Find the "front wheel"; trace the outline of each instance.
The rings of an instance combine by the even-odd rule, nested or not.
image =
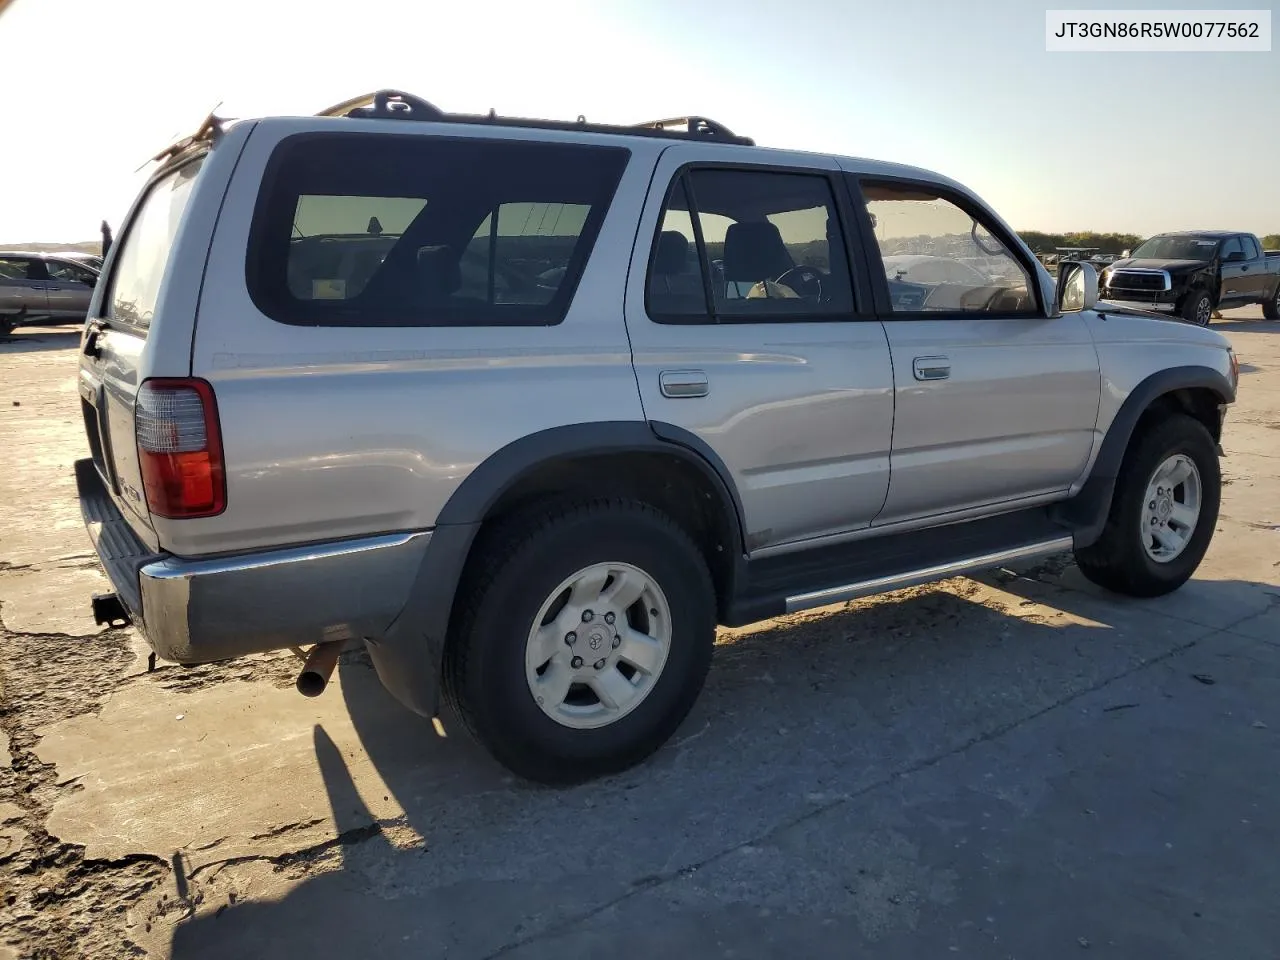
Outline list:
[[[1081,573],[1096,584],[1115,592],[1141,597],[1159,596],[1177,589],[1192,576],[1205,555],[1217,521],[1221,489],[1220,465],[1212,438],[1201,422],[1179,413],[1166,419],[1135,440],[1123,460],[1103,534],[1095,544],[1075,551]]]
[[[1264,317],[1269,320],[1280,320],[1280,282],[1278,282],[1276,289],[1271,297],[1263,306]]]
[[[461,614],[447,644],[443,679],[447,698],[469,728],[499,762],[520,776],[544,783],[571,783],[632,767],[656,751],[682,722],[701,690],[710,664],[715,628],[715,590],[701,553],[677,523],[647,504],[622,500],[602,500],[557,507],[528,515],[486,537],[478,565],[463,587]]]
[[[1207,291],[1192,291],[1187,297],[1182,310],[1182,316],[1187,320],[1200,326],[1208,326],[1212,318],[1213,310],[1212,300]]]

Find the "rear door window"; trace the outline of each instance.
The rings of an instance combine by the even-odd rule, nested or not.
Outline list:
[[[311,134],[285,139],[271,159],[256,208],[246,265],[249,290],[259,308],[276,321],[295,324],[346,326],[520,325],[557,323],[563,318],[629,156],[626,148],[503,140],[355,134]]]
[[[25,281],[29,279],[31,261],[26,258],[0,257],[0,282],[7,281]]]
[[[650,261],[646,292],[649,314],[654,321],[670,323],[809,320],[848,316],[855,308],[844,240],[831,184],[825,175],[771,170],[694,168],[671,186]]]
[[[120,241],[109,280],[109,291],[104,301],[105,317],[146,329],[150,326],[157,304],[160,288],[179,226],[204,159],[200,157],[171,172],[150,187]]]

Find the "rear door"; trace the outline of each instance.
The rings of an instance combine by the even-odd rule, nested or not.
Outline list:
[[[48,279],[47,286],[48,306],[51,318],[82,321],[87,313],[98,274],[81,263],[49,257],[44,260]]]
[[[657,164],[632,261],[626,297],[626,321],[645,415],[658,430],[711,453],[738,489],[749,550],[775,547],[867,527],[881,508],[888,490],[893,401],[891,365],[883,328],[869,315],[864,266],[852,264],[846,246],[848,210],[833,159],[712,145],[682,144],[665,149]]]
[[[40,264],[37,258],[6,255],[0,257],[0,317],[11,318],[24,316],[41,317],[47,313],[47,298],[42,270],[38,271],[40,279],[33,276],[33,265]]]
[[[83,417],[92,457],[108,489],[136,532],[155,546],[143,489],[134,428],[134,405],[140,383],[150,375],[183,376],[189,372],[190,333],[194,317],[174,318],[177,344],[166,367],[163,350],[156,349],[160,303],[166,277],[171,273],[174,250],[183,219],[205,159],[200,156],[168,172],[148,186],[131,213],[107,263],[100,293],[94,298],[82,344],[79,383]]]
[[[1092,449],[1100,395],[1099,361],[1083,313],[1049,317],[1040,303],[1032,260],[1002,224],[972,198],[937,184],[903,179],[864,177],[850,179],[851,191],[866,207],[861,221],[874,265],[872,275],[892,357],[896,395],[889,494],[877,525],[957,514],[983,515],[1062,496],[1083,472]],[[882,267],[883,259],[912,257],[966,268],[930,274],[917,281]]]

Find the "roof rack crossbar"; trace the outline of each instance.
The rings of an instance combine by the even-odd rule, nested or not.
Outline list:
[[[748,146],[755,145],[752,139],[737,135],[721,124],[703,117],[692,116],[627,125],[590,123],[581,115],[573,121],[562,121],[499,116],[492,108],[486,115],[448,114],[421,98],[396,90],[381,90],[353,98],[320,111],[317,116],[412,120],[464,124],[478,124],[656,137],[683,139],[708,139]]]

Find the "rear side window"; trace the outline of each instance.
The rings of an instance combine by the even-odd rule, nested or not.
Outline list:
[[[177,169],[152,185],[120,241],[111,273],[109,292],[105,299],[105,317],[145,328],[149,327],[156,307],[161,283],[182,216],[190,199],[192,189],[204,161],[202,157]]]
[[[24,258],[0,257],[0,281],[24,281],[30,278],[31,260]]]
[[[270,160],[255,214],[246,266],[249,291],[260,310],[281,323],[330,326],[545,325],[562,321],[630,154],[623,148],[500,140],[354,134],[297,135],[284,141]]]

